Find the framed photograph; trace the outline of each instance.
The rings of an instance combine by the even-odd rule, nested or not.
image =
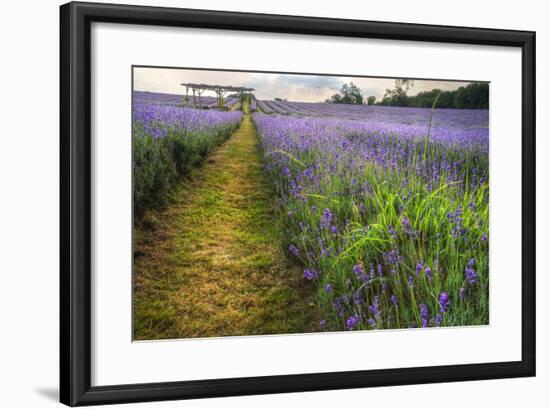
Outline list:
[[[61,5],[61,164],[61,301],[61,402],[69,406],[535,376],[535,32],[87,3]]]

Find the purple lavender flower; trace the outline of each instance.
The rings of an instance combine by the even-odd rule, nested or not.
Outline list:
[[[370,279],[373,280],[375,277],[375,272],[374,268],[371,263],[369,274]]]
[[[334,225],[332,225],[331,228],[331,233],[333,234],[337,234],[338,232],[338,228]]]
[[[411,288],[415,287],[414,286],[414,278],[411,276],[409,276],[408,279],[408,286]]]
[[[390,264],[397,264],[399,258],[397,249],[393,249],[387,253],[387,259]]]
[[[447,312],[450,305],[450,301],[448,296],[446,292],[444,291],[443,290],[440,294],[439,299],[440,311],[441,313],[445,313]]]
[[[349,330],[353,330],[355,327],[360,321],[360,319],[358,315],[356,314],[354,315],[349,317],[346,322],[347,328]]]
[[[379,320],[381,316],[379,308],[379,297],[377,296],[375,296],[373,302],[369,307],[369,310],[376,320]]]
[[[398,304],[398,297],[394,294],[393,293],[390,297],[390,302],[391,300],[392,305],[397,306]]]
[[[343,300],[339,297],[336,297],[333,302],[333,306],[336,312],[339,317],[343,317],[344,315],[344,307],[342,301]]]
[[[352,269],[353,273],[355,274],[357,278],[360,278],[362,275],[364,270],[363,269],[363,265],[361,264],[356,264],[358,265],[354,265]]]
[[[355,293],[354,298],[354,303],[358,306],[362,305],[363,304],[363,300],[361,292],[361,290],[357,290]]]
[[[429,315],[429,311],[427,306],[426,305],[421,303],[419,306],[420,315],[422,327],[424,328],[428,326]]]
[[[333,221],[333,215],[330,209],[329,208],[325,208],[323,212],[322,218],[321,221],[321,228],[327,228],[331,226]]]
[[[305,269],[303,275],[306,280],[310,281],[314,280],[318,277],[318,273],[316,271],[309,269]]]
[[[289,251],[293,256],[297,257],[299,254],[299,250],[294,244],[290,244],[289,247]]]
[[[321,328],[324,328],[326,326],[327,322],[325,319],[322,319],[319,324]]]
[[[437,314],[437,316],[435,318],[435,326],[440,326],[443,320],[443,315],[441,314]]]
[[[425,274],[430,283],[431,283],[433,279],[433,275],[432,271],[430,267],[426,267],[425,272]]]
[[[408,218],[404,216],[402,219],[401,223],[404,230],[407,235],[411,238],[417,238],[417,233],[413,228],[411,221]]]
[[[330,294],[332,292],[333,288],[331,284],[329,283],[330,284],[326,284],[325,288],[325,292],[328,294]]]
[[[468,266],[467,266],[465,270],[465,278],[470,285],[475,285],[478,281],[478,276],[476,272],[472,267]]]
[[[462,302],[465,298],[465,290],[462,286],[460,289],[459,287],[459,297],[461,301],[462,299]]]
[[[422,271],[423,267],[423,263],[424,262],[420,261],[416,264],[416,274],[418,278],[420,272]]]

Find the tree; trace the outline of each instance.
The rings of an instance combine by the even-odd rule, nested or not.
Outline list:
[[[376,96],[375,96],[372,95],[367,98],[367,104],[370,105],[374,105],[376,101]]]
[[[387,88],[381,104],[384,105],[388,105],[409,106],[409,99],[407,94],[410,88],[414,87],[414,81],[407,79],[395,79],[395,85],[393,89]]]
[[[348,84],[343,84],[338,94],[335,94],[325,101],[327,103],[356,104],[363,104],[363,97],[362,92],[359,87],[352,82]]]

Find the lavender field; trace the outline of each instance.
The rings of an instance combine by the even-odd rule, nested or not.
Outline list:
[[[186,88],[178,94],[138,91],[133,92],[133,190],[134,222],[133,337],[141,340],[225,336],[489,325],[489,127],[488,84],[420,81],[426,91],[408,95],[413,80],[395,80],[395,88],[382,89],[378,78],[364,83],[384,94],[381,100],[366,95],[352,82],[343,84],[340,92],[321,102],[301,102],[282,98],[286,85],[288,95],[296,95],[301,79],[293,77],[289,83],[278,74],[264,74],[267,87],[278,94],[261,99],[262,89],[239,86],[184,82],[174,85]],[[202,93],[200,100],[189,98],[189,90]],[[301,88],[317,83],[311,77]],[[432,88],[432,83],[447,89]]]
[[[279,203],[279,217],[284,219],[289,256],[303,265],[303,278],[315,286],[324,314],[319,324],[321,329],[332,330],[376,329],[488,324],[488,235],[489,229],[488,146],[487,111],[453,110],[435,111],[431,130],[429,126],[431,109],[361,106],[366,118],[360,121],[356,107],[331,106],[331,117],[303,118],[255,113],[253,117],[260,136],[267,174],[275,187]]]

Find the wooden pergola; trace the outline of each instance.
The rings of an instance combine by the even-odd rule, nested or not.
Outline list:
[[[198,96],[199,109],[202,109],[201,96],[204,91],[214,91],[216,94],[217,104],[220,109],[223,107],[223,98],[226,92],[238,92],[241,97],[241,102],[243,93],[255,91],[253,88],[241,87],[228,86],[192,83],[181,83],[182,86],[185,86],[186,90],[186,100],[189,101],[189,90],[193,91],[192,92],[193,98],[193,107],[196,108],[196,96]]]

